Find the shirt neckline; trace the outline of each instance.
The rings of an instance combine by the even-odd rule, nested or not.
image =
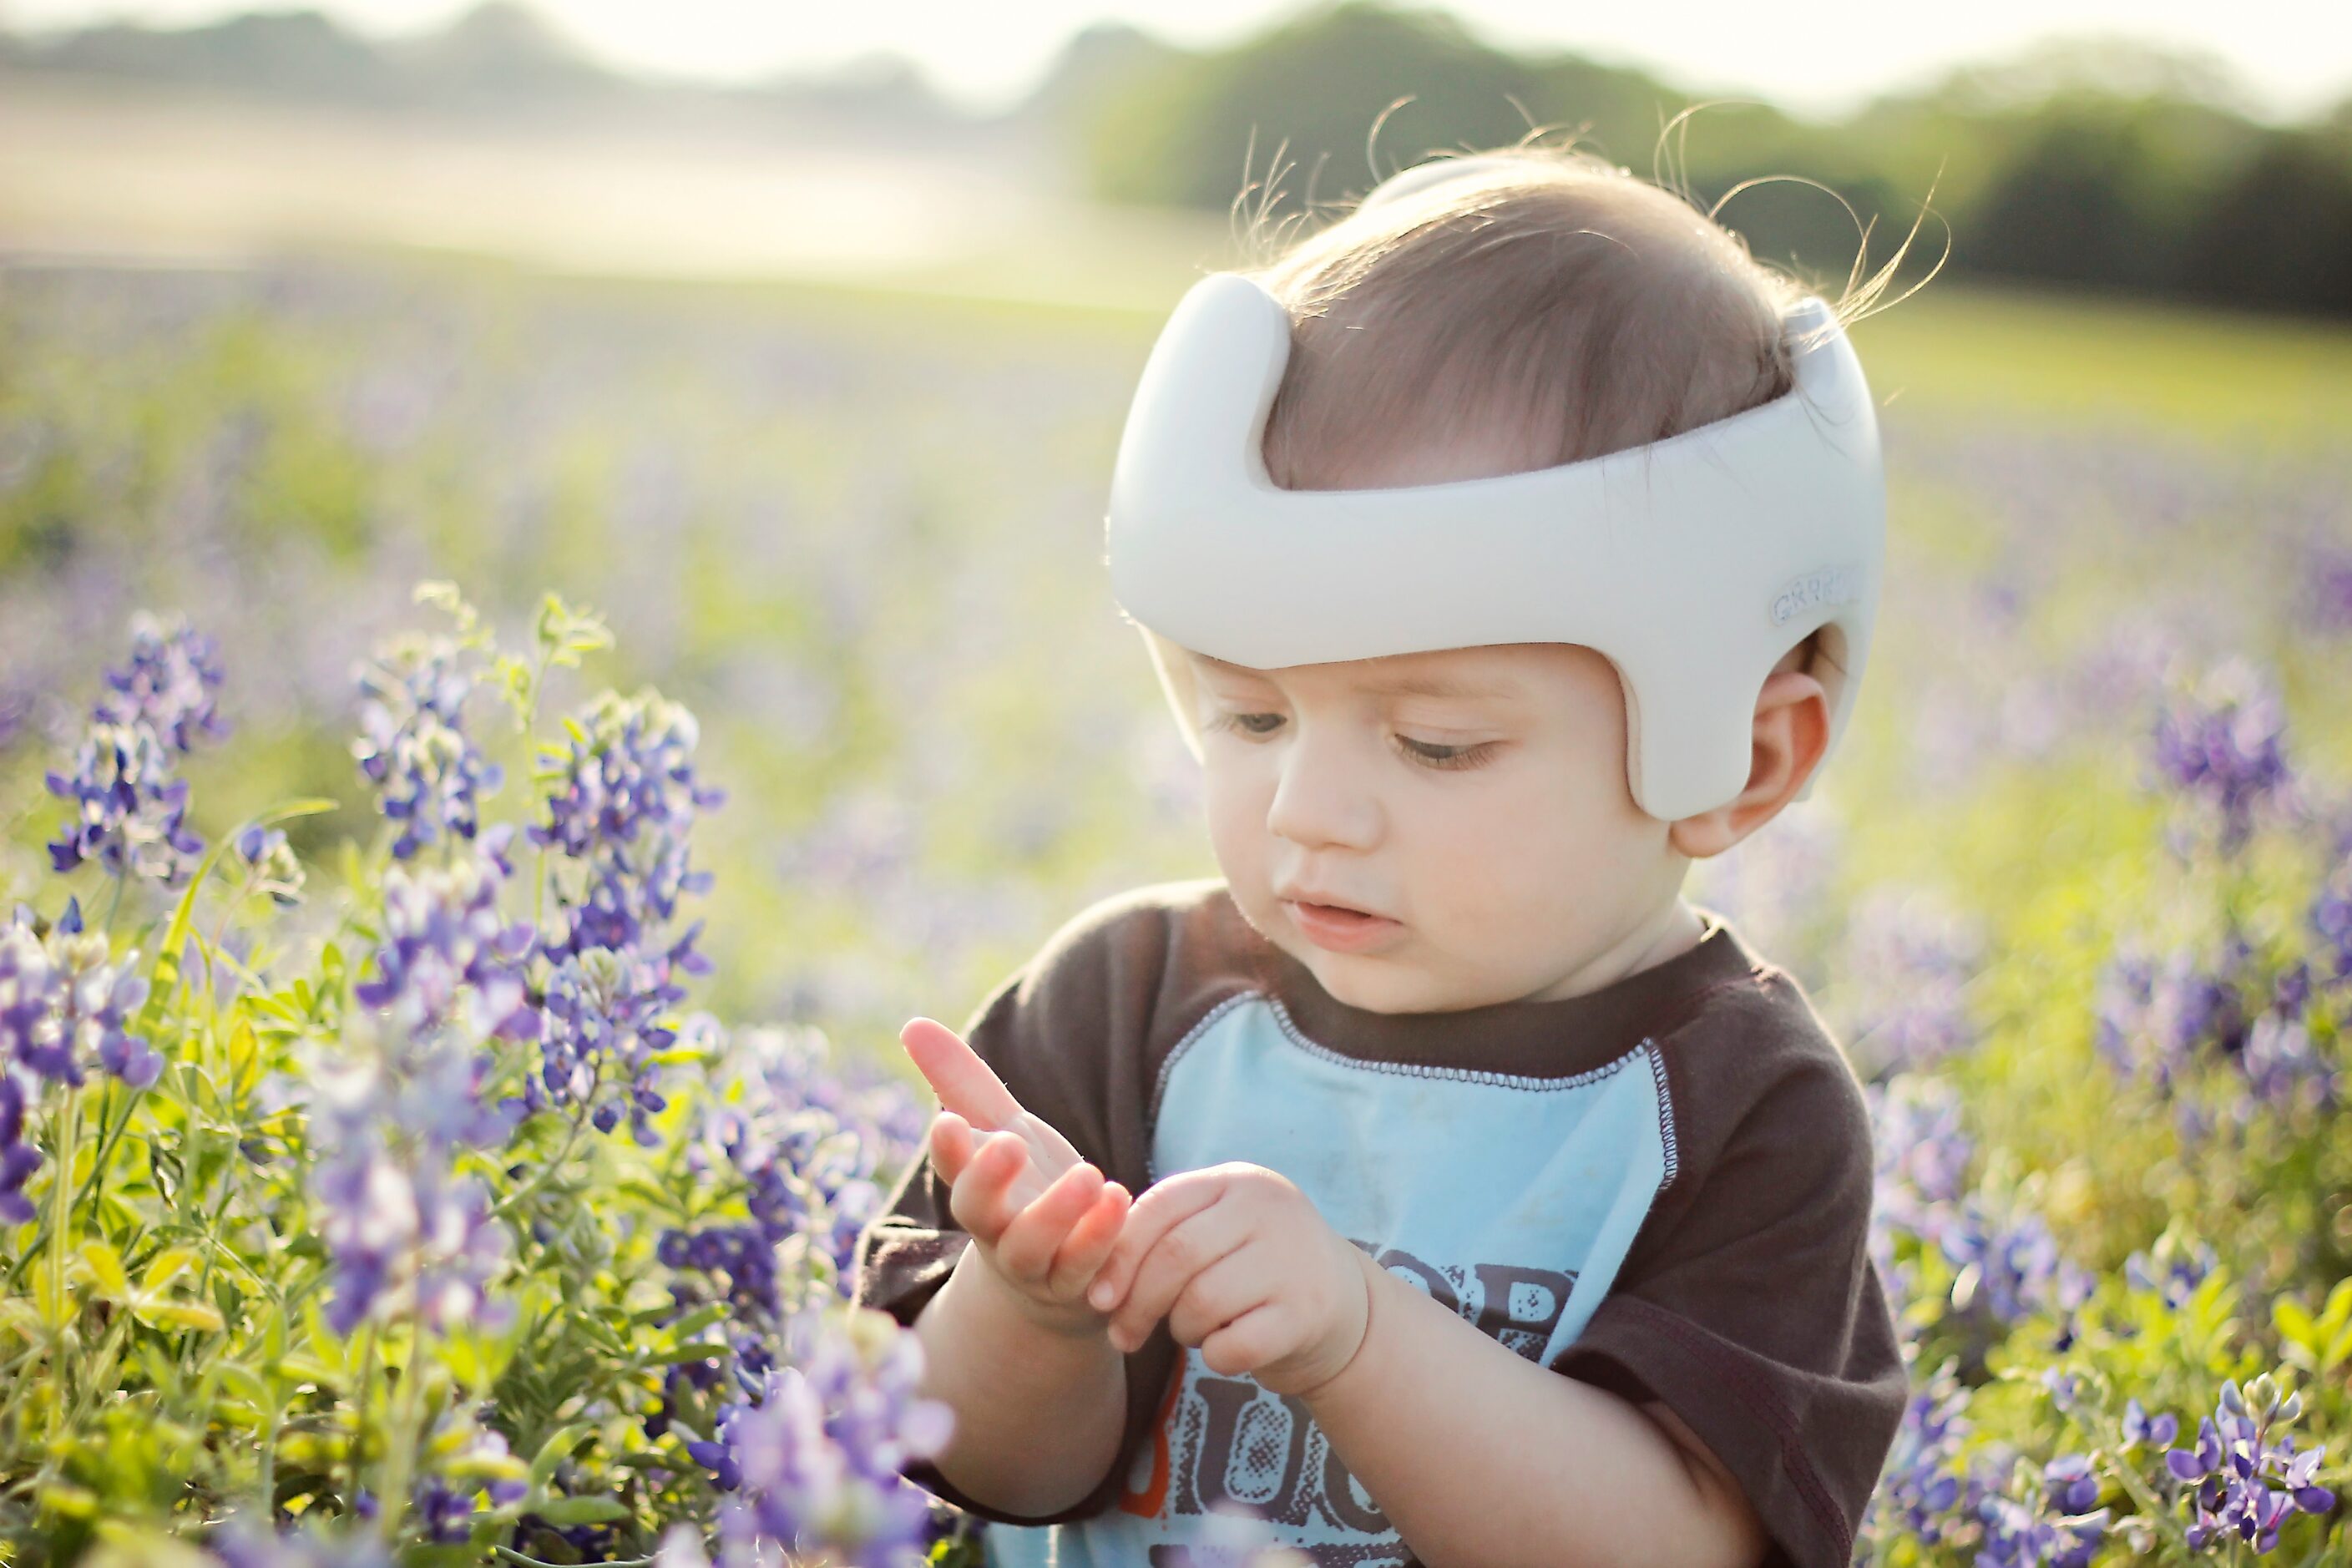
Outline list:
[[[1261,953],[1261,972],[1297,1029],[1315,1045],[1341,1056],[1373,1062],[1449,1068],[1537,1078],[1570,1077],[1618,1059],[1675,1023],[1697,994],[1729,981],[1759,977],[1769,969],[1720,914],[1699,908],[1704,928],[1700,940],[1684,952],[1580,995],[1549,1001],[1512,1001],[1444,1012],[1381,1013],[1345,1004],[1328,993],[1305,964],[1244,924]]]

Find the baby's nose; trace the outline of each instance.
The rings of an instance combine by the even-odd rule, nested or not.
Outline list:
[[[1377,843],[1383,826],[1383,811],[1374,777],[1364,758],[1349,746],[1302,736],[1286,747],[1267,818],[1268,832],[1307,848],[1337,847],[1365,849]]]

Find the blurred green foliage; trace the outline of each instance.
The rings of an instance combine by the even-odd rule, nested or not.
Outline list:
[[[1120,71],[1097,71],[1076,113],[1090,188],[1105,200],[1298,215],[1362,192],[1370,178],[1438,153],[1511,144],[1540,127],[1642,174],[1678,183],[1706,205],[1750,180],[1722,213],[1759,257],[1832,284],[1854,258],[1860,224],[1876,223],[1872,252],[1882,259],[1928,204],[1950,226],[1952,268],[1979,275],[2309,311],[2352,312],[2352,103],[2305,127],[2265,127],[2232,101],[2227,83],[2159,51],[2058,45],[2000,67],[1958,70],[1924,89],[1878,99],[1841,121],[1819,123],[1749,100],[1709,103],[1681,121],[1694,97],[1648,72],[1563,54],[1538,57],[1496,48],[1445,12],[1344,0],[1219,50],[1130,49]],[[1932,258],[1942,239],[1931,220],[1922,247]]]

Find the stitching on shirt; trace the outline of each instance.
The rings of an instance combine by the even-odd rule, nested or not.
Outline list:
[[[1297,1047],[1321,1058],[1368,1070],[1401,1075],[1474,1082],[1492,1086],[1522,1089],[1534,1092],[1550,1092],[1583,1087],[1615,1076],[1650,1044],[1646,1040],[1617,1058],[1596,1068],[1565,1078],[1543,1078],[1426,1064],[1376,1061],[1352,1057],[1314,1041],[1299,1029],[1278,997],[1259,993],[1270,1007],[1281,1030]]]
[[[1674,1123],[1672,1099],[1662,1049],[1654,1041],[1645,1039],[1640,1048],[1648,1053],[1655,1088],[1656,1112],[1662,1143],[1663,1171],[1653,1202],[1674,1184],[1678,1171],[1678,1146]]]
[[[1782,1462],[1817,1521],[1828,1530],[1837,1545],[1837,1559],[1842,1562],[1852,1554],[1852,1535],[1843,1511],[1830,1497],[1798,1436],[1796,1419],[1784,1404],[1744,1364],[1677,1315],[1635,1298],[1625,1298],[1620,1308],[1651,1320],[1696,1360],[1710,1364],[1750,1410],[1767,1423],[1780,1441]]]
[[[1651,1196],[1652,1205],[1673,1184],[1678,1171],[1678,1145],[1673,1122],[1672,1100],[1661,1049],[1654,1040],[1646,1037],[1624,1055],[1600,1067],[1565,1078],[1549,1079],[1427,1064],[1373,1061],[1349,1056],[1308,1037],[1297,1026],[1278,996],[1261,990],[1244,990],[1226,998],[1201,1018],[1170,1051],[1157,1074],[1149,1109],[1147,1141],[1154,1141],[1167,1087],[1181,1058],[1228,1013],[1253,999],[1265,1003],[1283,1034],[1294,1047],[1318,1058],[1361,1069],[1525,1089],[1530,1092],[1552,1092],[1587,1087],[1616,1076],[1638,1058],[1646,1058],[1654,1079],[1663,1163],[1661,1176]],[[1156,1163],[1147,1152],[1145,1171],[1151,1181],[1159,1177]]]
[[[1157,1127],[1164,1093],[1178,1060],[1222,1017],[1238,1005],[1261,994],[1255,991],[1244,989],[1219,1004],[1195,1024],[1176,1044],[1163,1061],[1157,1076],[1149,1109],[1149,1119],[1146,1124],[1147,1139]]]

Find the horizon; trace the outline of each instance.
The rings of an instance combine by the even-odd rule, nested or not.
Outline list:
[[[1939,14],[1933,31],[1869,26],[1885,18],[1853,10],[1859,26],[1790,27],[1763,8],[1705,0],[1698,11],[1612,15],[1573,28],[1558,25],[1538,0],[1473,0],[1443,7],[1493,47],[1527,53],[1570,52],[1646,70],[1696,93],[1758,96],[1799,114],[1840,115],[1879,95],[1920,87],[1955,68],[2001,61],[2047,41],[2097,37],[2206,56],[2240,87],[2244,108],[2257,119],[2283,122],[2307,119],[2352,95],[2352,6],[2327,16],[2273,0],[2252,0],[2252,16],[2275,25],[2247,26],[2247,7],[2232,10],[2233,26],[2182,0],[1988,0],[1959,16]],[[999,112],[1033,91],[1066,44],[1090,24],[1120,21],[1187,48],[1220,47],[1280,23],[1307,7],[1274,0],[1034,0],[996,11],[919,0],[882,16],[845,7],[824,16],[780,16],[760,0],[675,0],[654,16],[639,0],[523,0],[587,56],[618,72],[729,86],[789,75],[820,75],[878,53],[905,58],[942,98],[970,111]],[[314,9],[379,42],[435,29],[474,6],[470,0],[0,0],[0,28],[38,36],[116,22],[183,28],[253,12]]]

